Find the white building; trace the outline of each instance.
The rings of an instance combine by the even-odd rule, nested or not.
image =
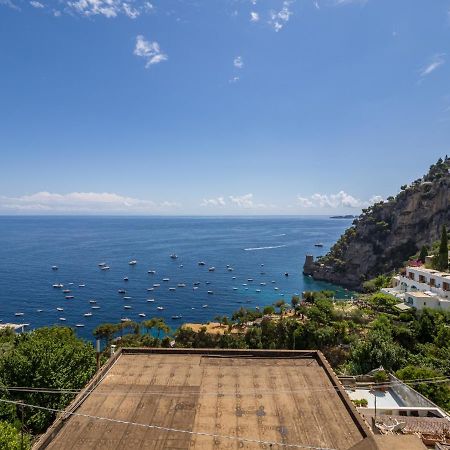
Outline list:
[[[406,267],[406,274],[394,276],[394,287],[382,289],[382,292],[394,295],[416,309],[431,308],[450,311],[450,274],[441,272],[423,267],[411,267]]]

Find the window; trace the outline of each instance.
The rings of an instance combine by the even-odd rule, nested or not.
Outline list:
[[[430,286],[433,287],[435,286],[435,280],[434,278],[430,278]]]
[[[444,291],[448,291],[450,290],[450,286],[449,283],[445,282],[443,282],[443,287],[442,287]]]
[[[426,279],[425,276],[421,275],[419,275],[419,282],[424,283],[426,283]]]

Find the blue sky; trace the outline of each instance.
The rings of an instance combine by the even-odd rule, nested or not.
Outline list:
[[[0,145],[2,174],[0,178],[0,213],[247,214],[323,214],[342,212],[357,212],[374,199],[395,194],[401,185],[420,177],[434,161],[450,152],[450,0],[192,0],[0,0]]]

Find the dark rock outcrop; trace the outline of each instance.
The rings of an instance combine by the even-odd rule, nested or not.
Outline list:
[[[388,273],[400,267],[424,245],[429,245],[439,239],[442,226],[450,224],[450,158],[446,158],[431,166],[429,173],[409,186],[402,186],[401,192],[395,197],[390,197],[386,201],[377,203],[363,211],[361,215],[343,235],[325,256],[312,263],[305,264],[304,273],[312,275],[315,279],[327,281],[356,289],[361,288],[363,282],[383,273]]]

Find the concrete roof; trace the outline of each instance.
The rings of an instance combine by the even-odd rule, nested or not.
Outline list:
[[[330,366],[320,352],[290,351],[160,349],[124,349],[117,354],[80,395],[37,443],[35,449],[157,449],[218,449],[241,448],[252,449],[269,448],[251,440],[346,450],[369,436],[371,432],[349,399]],[[86,417],[81,415],[95,416],[166,428],[159,429]],[[274,444],[272,448],[286,448]]]

